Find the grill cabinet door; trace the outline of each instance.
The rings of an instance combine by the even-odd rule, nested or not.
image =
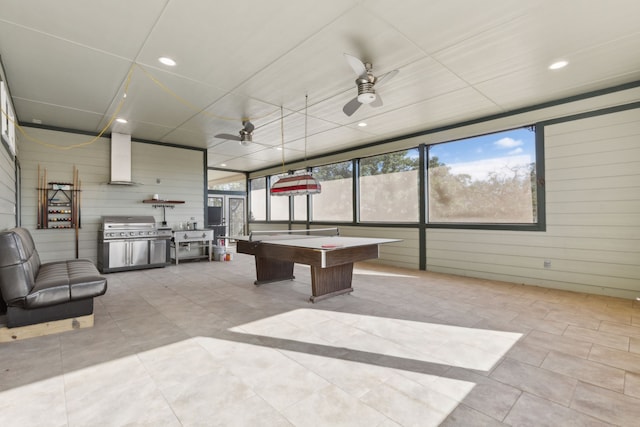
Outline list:
[[[149,240],[135,240],[130,242],[129,242],[131,246],[130,251],[130,265],[136,266],[145,265],[149,263]]]
[[[150,243],[150,264],[166,264],[168,260],[167,259],[167,245],[168,239],[159,239],[157,240],[152,240]]]
[[[125,241],[110,241],[108,244],[109,259],[109,263],[108,268],[115,268],[124,267],[128,265],[128,248],[129,242]]]

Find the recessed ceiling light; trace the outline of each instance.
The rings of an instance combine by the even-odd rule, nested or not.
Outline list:
[[[167,57],[161,57],[157,59],[160,60],[158,61],[165,65],[170,66],[174,66],[177,64],[176,61],[171,58]]]
[[[366,127],[367,125],[367,123],[363,122],[358,123],[358,126],[361,127]]]
[[[126,119],[122,118],[117,118],[116,121],[120,123],[124,123],[122,124],[129,122]]]
[[[551,70],[557,70],[563,68],[568,65],[568,61],[564,60],[560,60],[551,64],[548,68]]]
[[[282,151],[282,147],[280,146],[278,146],[273,148],[277,149],[275,150]]]
[[[225,163],[221,163],[220,166],[225,167],[228,165]]]
[[[33,118],[32,121],[35,124],[42,124],[42,120],[35,118]]]

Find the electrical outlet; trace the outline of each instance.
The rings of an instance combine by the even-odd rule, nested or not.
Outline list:
[[[550,260],[544,260],[544,265],[543,263],[545,269],[551,268],[552,263],[551,262]]]

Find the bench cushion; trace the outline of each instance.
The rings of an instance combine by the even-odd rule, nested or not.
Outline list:
[[[107,289],[107,279],[99,274],[98,270],[90,260],[79,259],[67,261],[68,272],[69,274],[70,296],[71,300],[77,300],[99,296],[105,294]]]
[[[102,295],[106,292],[107,284],[106,278],[100,276],[96,268],[90,260],[79,259],[74,260],[46,263],[41,265],[34,287],[24,300],[23,308],[35,308],[64,303],[73,300],[78,300]]]
[[[20,304],[26,295],[31,291],[35,284],[35,279],[38,274],[40,266],[40,259],[31,236],[27,230],[22,228],[14,228],[14,229],[0,233],[0,292],[7,305]]]

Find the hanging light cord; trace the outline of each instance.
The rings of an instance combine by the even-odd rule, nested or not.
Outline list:
[[[285,163],[284,142],[284,118],[283,107],[281,104],[281,147],[282,167],[282,172],[284,175],[285,171]]]
[[[307,162],[307,133],[308,113],[308,94],[305,94],[305,120],[304,141],[304,162],[306,168]]]

